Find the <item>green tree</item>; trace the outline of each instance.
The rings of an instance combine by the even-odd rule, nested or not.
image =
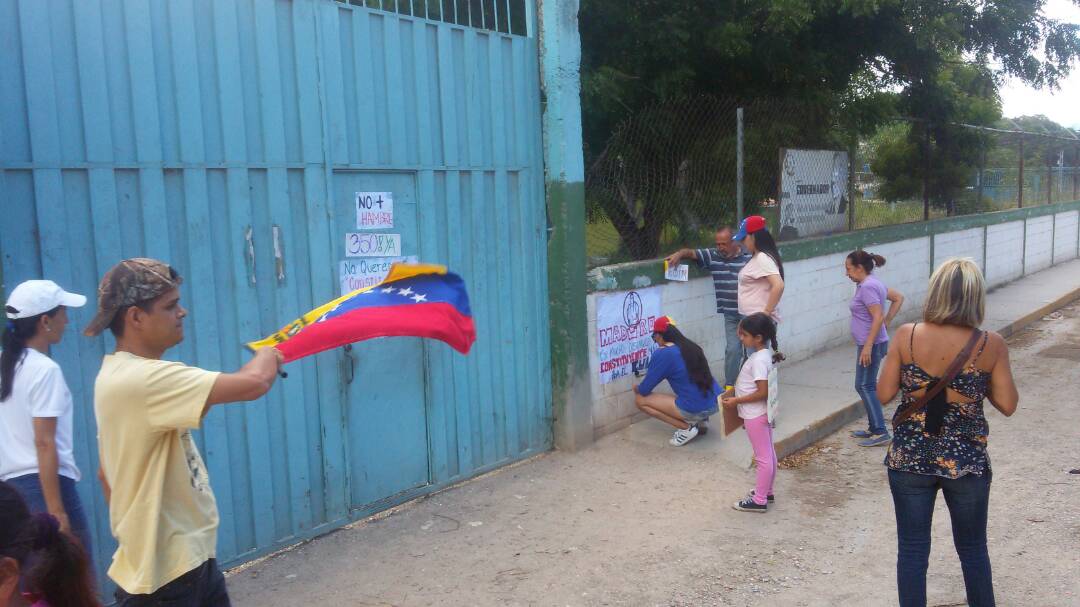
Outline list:
[[[889,201],[922,197],[924,192],[933,206],[947,209],[951,214],[957,211],[970,212],[977,210],[971,201],[961,202],[961,197],[972,182],[984,152],[992,146],[994,140],[991,134],[959,125],[994,125],[1000,118],[1000,102],[990,72],[983,67],[957,62],[943,66],[932,86],[926,87],[929,96],[923,100],[935,106],[929,116],[947,116],[947,119],[924,118],[914,122],[884,127],[873,140],[870,162],[873,173],[882,180],[880,196]],[[915,113],[915,107],[909,107],[909,113]]]

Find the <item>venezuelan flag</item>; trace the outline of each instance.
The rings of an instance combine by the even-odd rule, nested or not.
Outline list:
[[[378,284],[351,292],[311,311],[265,339],[246,344],[253,350],[272,346],[281,351],[286,362],[347,344],[377,337],[410,336],[439,339],[466,355],[477,338],[467,295],[463,280],[440,265],[395,263],[383,281]]]

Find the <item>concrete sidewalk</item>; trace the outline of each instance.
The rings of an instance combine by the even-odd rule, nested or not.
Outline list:
[[[821,352],[808,360],[783,365],[780,369],[780,411],[774,433],[774,441],[778,457],[782,458],[826,437],[848,423],[865,415],[862,404],[854,390],[854,370],[855,348],[849,345]],[[984,328],[995,331],[1007,337],[1050,312],[1080,298],[1080,260],[1074,260],[1025,277],[989,292]],[[725,440],[718,440],[711,434],[694,441],[684,448],[715,453],[726,460],[746,468],[753,462],[750,443],[736,432]],[[636,423],[622,431],[629,439],[652,445],[665,443],[671,429],[655,419]]]

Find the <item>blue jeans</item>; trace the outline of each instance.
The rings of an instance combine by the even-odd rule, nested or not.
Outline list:
[[[725,338],[724,386],[734,385],[746,357],[743,345],[739,340],[737,333],[738,324],[744,317],[736,312],[723,313],[724,318]]]
[[[938,488],[942,491],[950,514],[955,549],[961,562],[968,604],[972,607],[991,607],[995,605],[986,531],[989,494],[992,476],[989,471],[983,476],[968,474],[955,479],[890,470],[888,476],[896,514],[898,545],[897,578],[900,607],[925,607],[927,603],[926,594],[926,575],[931,547],[931,524]]]
[[[861,398],[869,420],[869,431],[873,434],[878,435],[887,433],[882,404],[876,394],[879,367],[887,352],[888,342],[873,345],[870,365],[865,367],[859,362],[862,346],[856,346],[855,389]]]
[[[61,498],[68,517],[72,533],[80,540],[92,567],[93,559],[91,536],[86,516],[77,492],[75,481],[63,475],[58,475],[60,486]],[[30,474],[9,479],[6,482],[17,490],[23,498],[31,513],[48,512],[38,474]]]

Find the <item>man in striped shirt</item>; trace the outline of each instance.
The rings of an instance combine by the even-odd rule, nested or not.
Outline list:
[[[742,346],[737,335],[738,322],[743,318],[739,313],[737,297],[738,273],[750,259],[751,255],[743,251],[739,244],[732,239],[733,231],[726,226],[719,229],[715,235],[716,249],[682,249],[665,258],[670,266],[687,259],[694,259],[700,267],[707,269],[711,272],[715,292],[717,313],[724,316],[726,350],[725,351],[724,376],[725,390],[734,384],[745,356]]]

